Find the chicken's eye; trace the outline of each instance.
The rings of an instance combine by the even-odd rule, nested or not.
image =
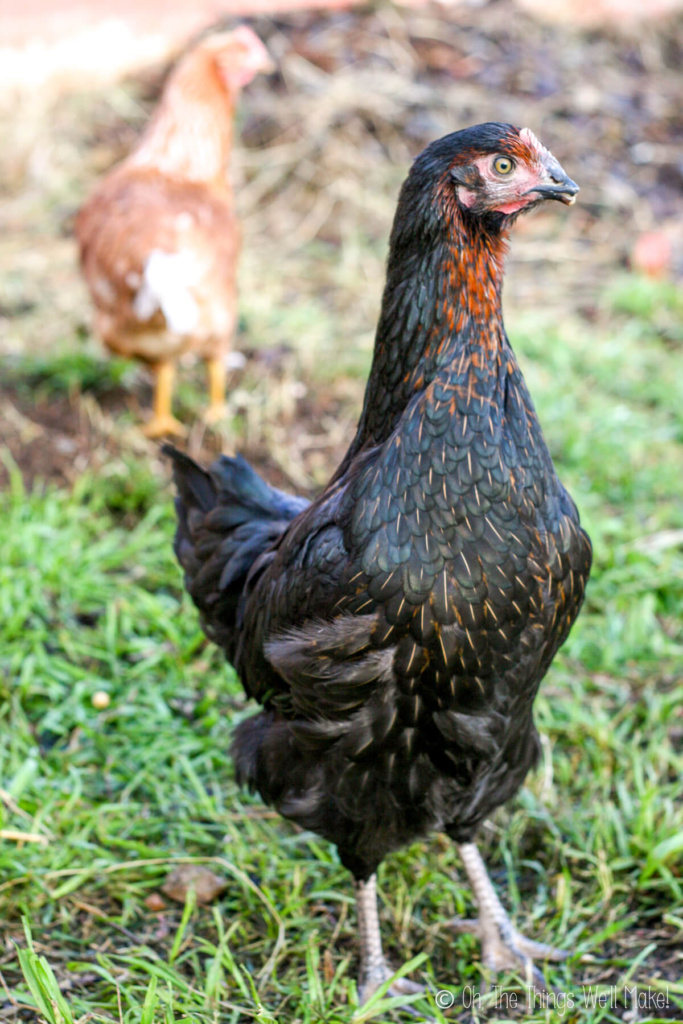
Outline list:
[[[501,156],[494,161],[494,170],[501,175],[507,175],[511,173],[515,166],[513,161],[509,157]]]

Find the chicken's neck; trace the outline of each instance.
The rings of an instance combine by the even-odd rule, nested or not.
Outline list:
[[[136,148],[123,165],[155,169],[167,176],[182,181],[229,187],[227,173],[233,133],[232,123],[233,109],[213,66],[198,67],[196,60],[179,68],[167,84],[160,104]]]
[[[480,387],[495,386],[499,378],[502,352],[509,352],[502,320],[501,295],[506,235],[496,229],[487,230],[472,218],[465,219],[458,209],[452,211],[448,224],[435,225],[433,232],[416,237],[413,225],[396,221],[392,235],[390,256],[371,372],[366,390],[364,406],[352,452],[387,439],[414,395],[425,392],[437,377],[446,385],[457,378],[460,384],[474,375]]]

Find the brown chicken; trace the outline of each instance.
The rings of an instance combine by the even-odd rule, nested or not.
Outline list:
[[[172,396],[175,362],[182,353],[194,350],[208,365],[210,403],[206,418],[213,422],[222,414],[225,392],[225,357],[231,346],[236,322],[236,269],[241,237],[227,171],[232,144],[234,107],[240,91],[259,72],[273,69],[264,44],[244,25],[234,31],[205,38],[180,60],[167,82],[158,108],[134,151],[102,180],[77,216],[76,227],[82,267],[95,307],[95,328],[105,345],[114,352],[143,360],[151,366],[155,376],[154,414],[145,431],[149,437],[184,431],[172,414]]]

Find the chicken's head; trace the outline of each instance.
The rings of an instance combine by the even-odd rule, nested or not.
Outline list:
[[[449,176],[455,188],[458,204],[474,214],[496,213],[508,217],[529,209],[547,199],[558,200],[568,205],[573,204],[580,187],[566,173],[556,159],[539,141],[529,128],[520,129],[508,124],[488,123],[470,128],[447,137],[454,147],[449,168]]]
[[[211,51],[220,76],[229,92],[233,93],[244,87],[258,74],[262,72],[269,73],[275,70],[275,66],[265,46],[251,28],[243,25],[233,31],[217,33],[205,39],[205,44]]]

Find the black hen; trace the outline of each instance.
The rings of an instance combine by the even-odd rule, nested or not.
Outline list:
[[[518,214],[551,197],[571,205],[578,188],[530,131],[492,122],[457,132],[430,145],[415,162],[403,187],[391,237],[387,279],[362,417],[348,453],[329,486],[310,504],[269,488],[242,459],[220,458],[208,472],[169,447],[179,494],[176,551],[208,635],[220,644],[262,711],[237,728],[233,750],[238,776],[285,816],[333,841],[356,881],[361,942],[361,998],[366,998],[390,973],[382,953],[375,897],[375,871],[386,854],[434,830],[445,831],[460,847],[480,910],[479,922],[470,923],[483,940],[483,961],[494,970],[560,954],[515,932],[495,894],[472,839],[483,820],[518,790],[539,752],[531,708],[538,686],[578,614],[590,568],[591,548],[574,504],[556,476],[531,400],[502,324],[501,293],[507,229]],[[403,980],[392,991],[416,990]]]

